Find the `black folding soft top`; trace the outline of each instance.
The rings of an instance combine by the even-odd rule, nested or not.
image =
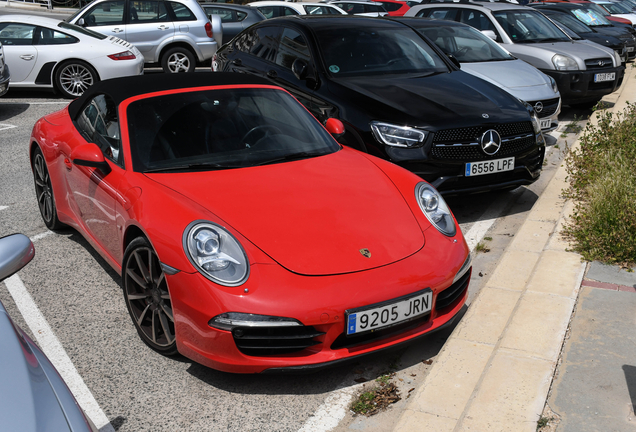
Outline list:
[[[209,86],[236,85],[273,85],[268,80],[251,75],[235,73],[215,72],[206,72],[204,73],[156,74],[111,79],[99,82],[88,88],[83,95],[69,104],[68,110],[72,120],[77,117],[87,102],[97,95],[104,94],[110,96],[117,105],[128,98],[144,94],[176,89]]]

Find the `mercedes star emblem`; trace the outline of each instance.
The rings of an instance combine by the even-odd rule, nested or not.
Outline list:
[[[484,118],[489,118],[489,115],[487,113],[483,113],[482,116]]]
[[[598,66],[601,67],[602,67],[606,64],[605,63],[603,60],[599,60],[598,62]]]
[[[539,101],[534,105],[534,109],[536,113],[540,113],[543,109],[543,105],[541,101]]]
[[[359,251],[364,257],[369,258],[371,257],[371,253],[368,249],[364,248],[362,249],[359,250]]]
[[[496,130],[490,129],[483,133],[480,139],[481,147],[484,153],[488,155],[493,155],[498,152],[501,146],[501,138],[499,134]]]

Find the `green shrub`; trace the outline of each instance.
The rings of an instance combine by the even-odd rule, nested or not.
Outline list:
[[[628,264],[636,262],[636,106],[630,104],[623,112],[617,115],[607,112],[597,113],[599,121],[597,126],[588,125],[582,138],[580,149],[570,153],[566,160],[566,166],[570,179],[570,188],[564,192],[565,197],[574,199],[575,208],[572,218],[565,228],[564,233],[571,245],[573,250],[579,253],[587,260],[597,260],[608,263]]]

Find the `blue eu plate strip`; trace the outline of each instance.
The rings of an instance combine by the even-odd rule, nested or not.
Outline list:
[[[355,333],[356,327],[356,314],[350,314],[348,317],[348,327],[347,334],[350,334]]]

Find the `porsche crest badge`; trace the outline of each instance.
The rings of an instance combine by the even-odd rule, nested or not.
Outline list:
[[[362,249],[359,250],[359,251],[364,257],[369,258],[371,257],[371,253],[368,249],[364,248]]]

